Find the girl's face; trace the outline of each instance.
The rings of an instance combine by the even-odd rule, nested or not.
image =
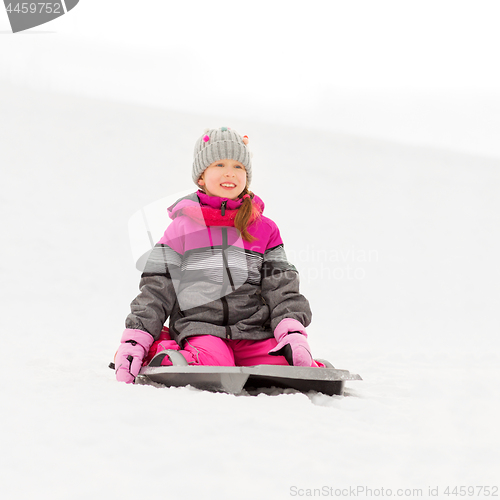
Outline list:
[[[230,159],[223,159],[215,162],[208,166],[200,178],[198,183],[204,190],[207,195],[221,197],[235,200],[242,193],[246,186],[247,177],[245,168],[241,163]]]

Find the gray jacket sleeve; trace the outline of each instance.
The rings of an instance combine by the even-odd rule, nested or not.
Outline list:
[[[181,258],[179,254],[166,245],[159,244],[154,247],[149,257],[140,281],[140,294],[131,302],[131,312],[126,319],[126,328],[138,329],[148,332],[156,340],[159,336],[165,322],[170,315],[176,303],[176,294],[174,280],[180,266]]]
[[[312,313],[308,301],[299,291],[299,274],[295,267],[288,261],[282,243],[276,247],[270,249],[265,252],[262,270],[261,281],[262,295],[270,309],[271,315],[271,327],[274,332],[277,325],[285,318],[290,318],[295,319],[306,327],[310,324],[312,317]]]

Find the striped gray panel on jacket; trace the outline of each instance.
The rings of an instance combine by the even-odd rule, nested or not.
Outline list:
[[[224,277],[224,268],[223,251],[221,247],[213,247],[197,249],[189,252],[184,256],[181,268],[186,277],[190,280],[207,278],[210,282],[223,283]],[[234,283],[240,285],[246,282],[255,285],[259,285],[261,276],[260,272],[262,267],[263,255],[253,252],[249,252],[235,246],[231,246],[224,251],[227,261]]]
[[[152,250],[149,256],[143,272],[143,274],[150,275],[165,275],[169,276],[174,269],[178,269],[181,265],[182,261],[182,256],[168,246],[163,244],[157,244]]]
[[[224,266],[221,247],[201,248],[187,252],[183,257],[166,245],[158,245],[152,250],[144,271],[145,274],[164,274],[189,281],[205,281],[222,284],[224,280]],[[254,252],[250,252],[237,247],[231,246],[225,252],[229,268],[234,282],[240,285],[246,282],[255,285],[259,285],[261,278],[261,270],[263,259],[262,255]],[[182,274],[179,275],[179,268]]]

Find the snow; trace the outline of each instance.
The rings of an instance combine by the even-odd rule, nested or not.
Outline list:
[[[8,19],[0,17],[0,98],[1,238],[0,254],[3,374],[0,426],[0,496],[9,500],[114,498],[233,499],[354,496],[393,496],[450,498],[445,486],[499,486],[500,300],[500,173],[498,65],[493,64],[499,34],[489,1],[476,2],[474,10],[456,2],[423,2],[417,12],[392,1],[335,4],[328,16],[317,15],[322,3],[302,9],[300,4],[266,4],[266,17],[259,2],[247,6],[245,17],[231,7],[213,13],[206,3],[178,5],[177,16],[151,15],[152,7],[169,10],[164,2],[153,0],[149,11],[128,0],[116,18],[117,0],[105,3],[82,2],[66,16],[26,34],[8,35]],[[118,384],[109,368],[139,279],[127,229],[138,210],[195,187],[189,178],[193,143],[206,127],[229,126],[249,136],[254,158],[253,190],[266,202],[266,214],[279,224],[288,255],[300,271],[302,291],[312,303],[313,321],[307,332],[315,355],[364,378],[346,384],[346,397],[291,393],[277,395],[235,396],[184,389]],[[202,48],[213,35],[213,14],[223,23],[239,15],[239,33],[218,32],[228,60],[245,62],[236,85]]]
[[[145,205],[189,186],[191,142],[206,125],[224,118],[190,115],[2,84],[1,100],[2,201],[2,283],[4,376],[1,425],[2,498],[137,498],[147,493],[167,498],[286,498],[322,488],[354,487],[403,489],[456,485],[498,485],[499,339],[498,193],[500,173],[499,160],[330,133],[241,121],[229,124],[251,137],[255,174],[254,190],[267,202],[266,213],[280,224],[288,252],[301,271],[303,292],[311,301],[315,317],[309,331],[314,354],[363,377],[363,381],[346,383],[346,398],[317,394],[244,397],[207,393],[188,388],[165,389],[119,384],[107,367],[117,346],[129,303],[136,293],[139,273],[135,270],[127,234],[128,218]]]

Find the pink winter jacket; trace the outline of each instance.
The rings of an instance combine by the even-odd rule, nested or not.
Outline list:
[[[131,311],[126,320],[126,327],[146,331],[157,339],[168,317],[170,333],[179,344],[189,336],[207,334],[230,339],[263,339],[273,337],[274,328],[285,318],[292,318],[307,327],[311,320],[311,311],[307,299],[299,293],[299,278],[297,270],[287,260],[278,228],[274,222],[263,215],[264,203],[256,195],[252,200],[261,214],[248,227],[249,233],[257,239],[251,242],[243,241],[238,230],[234,226],[234,216],[243,201],[209,196],[199,191],[177,201],[169,209],[169,215],[173,220],[164,235],[151,252],[140,282],[140,293],[131,304]]]

